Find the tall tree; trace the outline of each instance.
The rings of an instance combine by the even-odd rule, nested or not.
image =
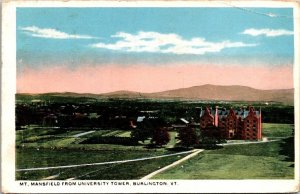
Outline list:
[[[156,128],[153,133],[153,136],[151,140],[152,143],[156,143],[154,144],[160,146],[167,144],[170,140],[170,136],[166,128],[164,127],[159,127],[161,128]]]
[[[143,122],[138,125],[131,133],[131,138],[135,141],[141,141],[143,142],[149,138],[151,138],[153,133],[153,125],[149,119],[144,119]]]
[[[136,141],[136,142],[140,141],[144,142],[146,140],[151,137],[151,130],[150,130],[146,128],[136,128],[131,132],[131,136],[132,140]]]
[[[187,127],[185,128],[180,129],[178,137],[179,140],[181,140],[181,144],[186,147],[189,147],[195,145],[199,143],[199,138],[196,132],[195,128]]]

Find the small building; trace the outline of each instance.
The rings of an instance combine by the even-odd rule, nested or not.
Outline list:
[[[139,122],[143,122],[143,120],[147,117],[143,116],[138,116],[137,119],[138,124]]]
[[[180,130],[180,129],[188,127],[190,123],[186,119],[182,118],[178,119],[173,125],[172,123],[172,128],[175,130]]]

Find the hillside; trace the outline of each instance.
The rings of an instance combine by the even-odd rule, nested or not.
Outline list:
[[[153,97],[158,97],[167,98],[174,97],[188,99],[216,100],[237,101],[273,101],[286,103],[290,104],[293,103],[294,97],[294,93],[293,89],[271,90],[263,90],[255,89],[250,87],[233,85],[235,86],[228,86],[206,85],[200,86],[194,86],[194,87],[178,89],[155,93],[149,95]]]

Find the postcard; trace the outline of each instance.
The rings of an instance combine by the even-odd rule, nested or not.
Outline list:
[[[291,1],[114,1],[21,1],[13,0],[3,2],[2,38],[1,131],[1,192],[6,193],[200,193],[255,193],[299,192],[299,120],[300,116],[299,93],[299,44],[299,3]]]

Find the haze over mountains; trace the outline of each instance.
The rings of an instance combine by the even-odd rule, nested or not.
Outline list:
[[[250,87],[244,86],[235,85],[231,86],[224,86],[214,85],[206,84],[208,85],[195,86],[187,88],[183,88],[165,91],[161,92],[149,93],[142,93],[130,91],[117,91],[109,93],[99,94],[93,94],[87,93],[81,94],[68,92],[64,93],[47,93],[47,95],[60,96],[70,96],[77,97],[82,96],[95,98],[104,97],[127,98],[145,98],[180,99],[189,100],[187,99],[200,100],[213,100],[236,101],[270,101],[281,102],[287,104],[293,104],[294,100],[294,89],[287,89],[265,90],[255,89]]]

